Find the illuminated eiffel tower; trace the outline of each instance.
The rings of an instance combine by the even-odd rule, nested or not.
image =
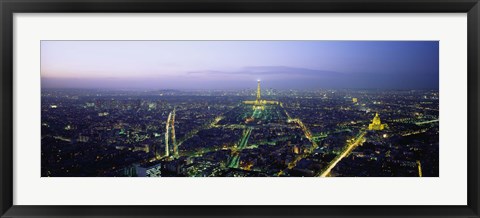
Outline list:
[[[275,104],[279,104],[279,102],[278,101],[262,100],[261,97],[261,91],[260,80],[257,80],[257,84],[256,99],[255,101],[245,101],[242,103],[249,105],[253,105],[253,109],[259,110],[263,110],[265,109],[265,105],[271,104],[271,105]]]

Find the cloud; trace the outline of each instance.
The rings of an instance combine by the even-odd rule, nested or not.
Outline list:
[[[263,87],[283,89],[308,89],[337,88],[369,88],[392,89],[438,89],[438,73],[434,72],[430,74],[414,72],[404,72],[385,74],[364,72],[344,73],[303,68],[280,66],[249,66],[239,70],[225,71],[217,70],[185,72],[187,73],[166,76],[148,77],[115,78],[111,77],[105,78],[52,78],[42,77],[42,88],[79,88],[146,89],[230,89],[256,88],[255,80],[261,79]]]
[[[328,71],[312,69],[304,68],[293,67],[283,66],[249,66],[242,69],[238,71],[220,71],[216,70],[198,71],[192,71],[187,74],[199,74],[222,75],[235,75],[262,76],[281,76],[279,75],[285,76],[300,77],[298,76],[305,77],[330,77],[343,76],[343,73],[338,72],[334,71]]]

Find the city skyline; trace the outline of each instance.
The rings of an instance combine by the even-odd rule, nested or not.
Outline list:
[[[147,90],[172,89],[239,89],[250,88],[247,84],[260,79],[266,88],[285,89],[341,89],[345,88],[364,89],[415,89],[438,90],[438,41],[433,41],[41,41],[41,68],[42,88],[131,89]]]
[[[42,41],[41,53],[41,177],[439,177],[439,43],[435,41]]]
[[[142,177],[322,177],[355,177],[359,176],[388,177],[438,177],[439,170],[438,159],[439,120],[438,115],[438,91],[402,91],[396,90],[381,92],[357,91],[324,91],[284,92],[262,94],[261,82],[257,81],[255,98],[243,92],[225,92],[221,95],[213,95],[209,92],[195,92],[185,93],[172,90],[155,94],[146,92],[142,94],[129,92],[63,89],[42,91],[42,176],[69,177],[113,176]]]

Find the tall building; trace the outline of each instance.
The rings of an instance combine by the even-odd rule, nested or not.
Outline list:
[[[257,80],[256,101],[245,101],[242,103],[249,105],[253,105],[253,109],[258,111],[259,110],[264,110],[266,105],[270,104],[271,105],[277,104],[278,106],[279,102],[278,101],[262,100],[261,97],[261,89],[260,80]]]
[[[373,119],[371,124],[369,124],[368,129],[371,130],[383,130],[385,128],[385,124],[382,124],[378,113],[376,113],[374,118]]]
[[[257,80],[257,90],[256,97],[256,101],[260,101],[261,97],[261,93],[260,80]]]

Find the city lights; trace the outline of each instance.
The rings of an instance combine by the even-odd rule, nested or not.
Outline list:
[[[60,177],[300,177],[363,177],[439,177],[439,41],[426,41],[258,40],[174,40],[110,41],[42,40],[41,45],[41,119],[38,126],[41,130],[41,170],[41,176]]]
[[[153,176],[157,177],[184,176],[204,177],[209,176],[316,176],[320,177],[341,176],[438,176],[438,99],[431,98],[427,103],[421,96],[436,96],[437,92],[429,91],[412,93],[408,91],[336,91],[335,96],[324,98],[333,92],[327,90],[299,91],[292,95],[290,91],[278,92],[265,101],[262,96],[262,88],[258,80],[256,90],[243,94],[233,91],[198,91],[192,92],[170,91],[157,91],[139,94],[121,91],[104,93],[100,96],[90,95],[88,91],[67,90],[43,96],[42,119],[42,176]],[[365,105],[354,104],[344,96],[358,95],[358,102],[365,102]],[[73,95],[79,95],[77,100],[68,100]],[[54,108],[50,105],[63,105]],[[250,100],[253,93],[255,100]]]

